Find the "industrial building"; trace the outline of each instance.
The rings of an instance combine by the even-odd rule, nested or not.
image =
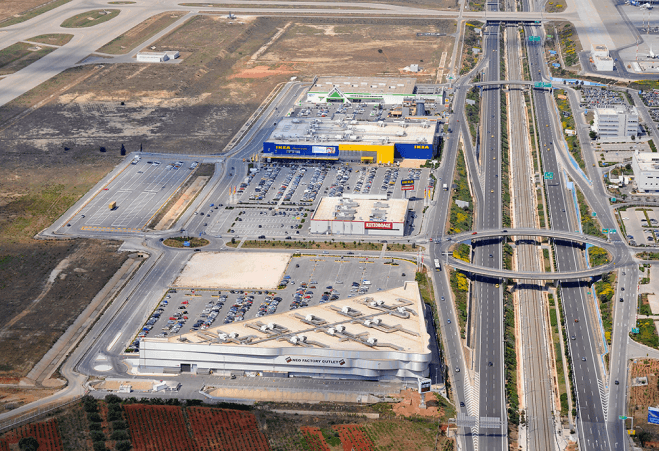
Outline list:
[[[323,103],[370,103],[394,105],[400,105],[406,100],[430,100],[444,104],[445,94],[443,90],[426,89],[422,86],[416,86],[416,78],[406,77],[358,77],[336,76],[322,76],[316,78],[307,95],[307,102],[316,104]]]
[[[634,173],[634,177],[637,190],[642,193],[659,193],[659,157],[657,154],[650,152],[640,152],[636,150],[632,159],[632,168]]]
[[[165,52],[138,52],[136,58],[137,62],[149,62],[154,63],[167,61],[171,59],[177,59],[179,56],[179,51],[167,51]]]
[[[340,119],[335,121],[328,118],[289,117],[281,120],[270,136],[263,144],[264,156],[274,158],[340,160],[369,162],[385,164],[394,162],[394,158],[421,159],[432,159],[436,153],[438,137],[436,137],[437,122],[433,119],[420,120],[413,122],[403,119],[397,122],[387,121],[372,122]]]
[[[392,381],[414,380],[428,376],[431,357],[430,338],[425,326],[423,306],[417,282],[405,282],[404,286],[370,295],[335,301],[242,322],[237,322],[168,338],[145,338],[140,345],[139,372],[160,373],[167,371],[206,373],[210,370],[217,375],[246,374],[256,376],[283,377],[303,377]]]
[[[597,132],[599,140],[615,140],[622,139],[626,140],[638,134],[639,121],[638,120],[638,111],[636,107],[615,106],[610,108],[596,108],[594,111],[594,122],[592,128]]]
[[[387,194],[344,194],[343,197],[326,197],[322,199],[311,220],[310,227],[311,233],[322,234],[355,235],[367,235],[404,236],[406,219],[408,210],[408,199],[387,199]]]

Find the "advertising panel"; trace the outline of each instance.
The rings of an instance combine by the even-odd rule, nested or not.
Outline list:
[[[335,146],[312,146],[312,153],[315,154],[329,154],[333,155],[337,153],[337,147]]]
[[[393,228],[393,223],[391,222],[365,222],[365,229],[373,229],[388,230],[392,230]]]
[[[420,394],[428,392],[431,390],[431,383],[432,383],[431,379],[427,378],[419,378],[418,381],[418,391]]]
[[[401,190],[414,190],[414,179],[401,179]]]
[[[647,419],[648,423],[653,424],[659,424],[659,408],[652,407],[648,407],[648,417]]]
[[[351,366],[350,361],[342,358],[320,357],[294,356],[280,356],[275,358],[275,363],[281,364],[313,366],[334,367],[347,367]]]

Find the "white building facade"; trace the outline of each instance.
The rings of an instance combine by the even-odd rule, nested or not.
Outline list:
[[[639,123],[638,116],[638,111],[635,106],[630,108],[618,107],[613,108],[598,108],[594,110],[594,119],[593,130],[597,132],[599,138],[603,140],[622,139],[628,139],[638,134]]]
[[[651,152],[639,152],[637,149],[632,159],[632,168],[634,172],[635,183],[638,191],[644,193],[659,193],[659,155]]]

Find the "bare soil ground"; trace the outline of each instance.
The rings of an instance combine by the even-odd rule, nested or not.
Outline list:
[[[24,68],[43,57],[56,49],[52,47],[41,47],[26,43],[19,42],[4,49],[0,50],[0,75],[5,75],[14,73]]]
[[[173,11],[159,14],[151,17],[135,27],[106,44],[96,51],[103,53],[116,54],[122,54],[127,53],[176,21],[185,15],[188,11]]]
[[[50,0],[3,0],[0,4],[0,21],[2,21],[17,16],[19,16],[28,11],[41,6],[53,3],[58,5],[63,2],[53,2]],[[64,0],[65,3],[71,0]]]
[[[649,447],[645,449],[654,449],[659,448],[659,425],[649,424],[647,421],[648,407],[655,407],[659,406],[659,361],[650,359],[640,359],[631,365],[631,378],[642,377],[647,377],[649,385],[643,386],[630,387],[629,411],[628,415],[634,417],[634,424],[637,435],[643,432],[648,433],[647,440],[654,442],[656,446]],[[630,422],[626,422],[628,427]]]

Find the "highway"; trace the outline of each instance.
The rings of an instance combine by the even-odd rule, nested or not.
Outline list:
[[[501,422],[498,428],[479,428],[478,449],[497,450],[506,450],[508,440],[504,372],[502,287],[497,279],[489,277],[476,277],[472,286],[472,302],[476,302],[476,324],[473,344],[475,359],[472,364],[479,379],[479,417],[498,418]],[[476,216],[476,229],[493,229],[502,227],[501,178],[501,87],[491,87],[482,91],[481,121],[482,131],[481,166],[483,173],[483,202],[479,204]],[[487,61],[482,78],[483,82],[500,80],[501,49],[499,24],[488,23],[483,29],[483,45],[484,57]],[[498,240],[472,241],[473,251],[472,263],[494,269],[502,269],[502,241]]]
[[[602,362],[600,355],[602,351],[599,324],[594,323],[595,319],[592,310],[593,297],[587,294],[588,285],[581,282],[559,282],[567,334],[575,339],[569,340],[569,353],[571,360],[577,407],[577,430],[580,449],[587,450],[612,450],[608,434],[604,407],[603,386],[604,382]],[[544,172],[554,172],[554,180],[545,180],[545,187],[552,228],[559,230],[577,230],[580,225],[575,223],[573,202],[567,196],[563,174],[558,165],[555,152],[556,144],[552,143],[556,139],[551,126],[554,112],[553,101],[549,91],[541,90],[534,90],[533,97]],[[578,247],[556,242],[554,248],[558,271],[573,271],[583,267],[585,262]],[[544,57],[542,45],[527,42],[529,67],[533,81],[543,81]],[[540,31],[537,27],[526,27],[526,36],[538,36]]]
[[[519,334],[517,338],[521,344],[521,354],[518,358],[518,372],[521,376],[523,389],[520,395],[520,408],[525,410],[527,430],[525,445],[527,449],[552,451],[556,445],[552,421],[553,417],[551,371],[554,353],[550,352],[548,345],[551,341],[545,326],[545,299],[543,295],[544,287],[540,280],[529,280],[518,284],[516,292],[519,308]],[[522,90],[511,85],[508,91],[511,183],[511,207],[512,223],[517,227],[537,228],[540,224],[537,213],[537,201],[532,152],[528,138],[529,133],[524,97]],[[538,248],[538,242],[517,241],[515,249],[514,269],[518,271],[531,271],[540,272],[544,270],[543,258]],[[520,35],[517,27],[506,27],[506,56],[507,78],[514,79],[523,77],[520,61],[522,56]]]

